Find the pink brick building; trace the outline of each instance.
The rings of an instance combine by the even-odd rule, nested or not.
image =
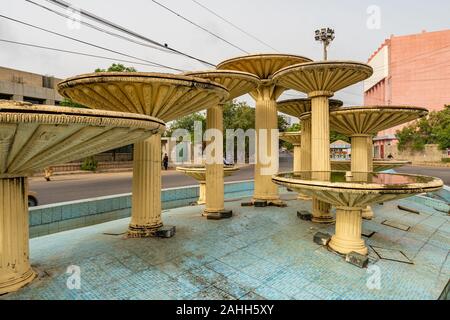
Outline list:
[[[364,95],[365,105],[401,105],[422,106],[427,108],[431,111],[442,110],[446,104],[450,104],[450,29],[436,32],[423,32],[418,34],[403,36],[392,36],[383,43],[380,47],[369,59],[369,63],[374,69],[374,75],[364,83]],[[387,158],[386,147],[396,143],[395,134],[399,128],[394,128],[380,133],[375,140],[375,158]]]

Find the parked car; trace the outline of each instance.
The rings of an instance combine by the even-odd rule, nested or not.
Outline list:
[[[31,207],[38,206],[37,193],[32,191],[29,191],[28,194],[28,206]]]

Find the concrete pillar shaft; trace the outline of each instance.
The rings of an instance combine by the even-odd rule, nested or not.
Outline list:
[[[206,203],[206,182],[204,181],[200,181],[199,188],[199,198],[197,202],[198,205],[202,205]]]
[[[311,119],[306,119],[308,120],[302,120],[302,125],[301,148],[301,159],[300,161],[301,171],[311,171],[312,166],[311,165]]]
[[[311,170],[317,172],[327,172],[331,171],[330,152],[330,134],[329,111],[329,101],[327,95],[318,95],[311,98],[311,106],[312,110],[311,123]],[[313,222],[327,224],[335,222],[330,213],[331,207],[329,204],[320,201],[313,197]]]
[[[293,165],[293,169],[296,173],[297,172],[302,170],[301,159],[301,155],[302,149],[300,145],[294,145]]]
[[[36,276],[31,268],[29,260],[29,233],[28,210],[28,202],[27,197],[28,191],[26,178],[7,178],[5,179],[0,179],[0,295],[18,290],[19,289],[32,281]]]
[[[256,99],[255,122],[256,136],[256,149],[255,180],[254,200],[271,201],[275,201],[279,200],[278,187],[272,182],[270,174],[262,174],[261,170],[264,168],[269,168],[270,164],[268,165],[262,164],[259,155],[260,129],[266,129],[267,136],[266,139],[267,145],[267,157],[273,153],[272,161],[278,161],[278,150],[271,151],[271,129],[278,129],[278,122],[276,98],[272,92],[274,88],[268,87],[260,89]]]
[[[216,213],[224,210],[224,179],[223,160],[219,163],[209,164],[207,160],[206,169],[206,184],[205,188],[206,198],[205,213]],[[219,131],[223,134],[223,111],[222,106],[216,106],[207,110],[207,129],[215,129]],[[211,143],[216,143],[215,150],[215,158],[219,159],[223,159],[223,144],[221,139],[220,143],[214,142]]]
[[[373,141],[371,135],[355,135],[351,137],[352,143],[352,149],[351,170],[354,172],[373,172]],[[362,217],[365,219],[372,219],[374,215],[372,208],[369,206],[362,210]]]
[[[352,143],[351,166],[351,170],[354,172],[371,172],[370,167],[369,169],[370,164],[368,148],[369,148],[367,139],[371,137],[367,135],[355,135],[351,137]]]
[[[330,248],[342,254],[347,254],[351,252],[356,252],[367,256],[368,250],[361,236],[362,226],[361,208],[339,208],[338,206],[336,213],[336,231],[329,244]]]
[[[129,236],[134,237],[148,237],[153,236],[157,229],[163,225],[161,215],[161,138],[160,134],[155,134],[148,139],[137,143],[134,146],[133,171],[132,194],[132,210],[131,221],[129,229]]]
[[[301,120],[302,131],[301,140],[300,155],[300,159],[299,163],[300,171],[311,171],[311,119]],[[298,200],[311,200],[311,197],[307,196],[303,194],[299,193]],[[294,166],[294,171],[296,171],[295,168]]]
[[[311,104],[312,102],[311,135],[311,165],[312,171],[331,171],[330,154],[330,135],[329,112],[329,104],[327,96],[318,96],[312,98]]]

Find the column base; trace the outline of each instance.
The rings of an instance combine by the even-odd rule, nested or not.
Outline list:
[[[366,220],[372,220],[374,217],[374,213],[371,207],[372,206],[367,206],[366,208],[362,210],[362,218]]]
[[[170,238],[174,236],[176,231],[175,226],[163,226],[162,224],[157,226],[129,226],[127,234],[127,238],[148,238],[155,237],[166,238]]]
[[[207,220],[219,220],[228,219],[232,218],[233,214],[233,211],[231,210],[210,211],[209,211],[204,210],[203,216],[207,218]]]
[[[330,241],[329,246],[332,250],[345,255],[354,252],[363,255],[368,255],[368,250],[361,236],[362,228],[362,221],[361,212],[362,208],[350,207],[338,207],[336,210],[336,227],[335,234]]]
[[[365,245],[365,244],[364,240],[352,240],[344,239],[340,238],[335,235],[333,236],[332,236],[331,240],[328,245],[330,249],[337,252],[337,253],[346,255],[352,252],[355,252],[363,255],[367,255],[368,253],[368,249]]]
[[[36,278],[37,274],[31,268],[19,276],[19,275],[10,280],[3,282],[0,283],[0,296],[4,294],[11,293],[17,291],[23,287],[30,283]]]
[[[322,201],[318,200],[315,198],[313,198],[313,207],[312,214],[313,216],[311,221],[314,223],[319,224],[323,224],[328,225],[336,223],[334,217],[330,214],[331,206],[331,205]]]
[[[270,207],[268,206],[283,208],[287,207],[287,204],[281,200],[275,200],[271,201],[265,200],[255,200],[255,199],[250,202],[245,202],[241,203],[241,206],[244,207],[252,207],[250,206],[259,207]]]
[[[327,216],[321,215],[323,216],[315,217],[313,216],[311,220],[313,223],[326,225],[330,225],[335,224],[336,221],[334,217],[330,215],[331,216]]]

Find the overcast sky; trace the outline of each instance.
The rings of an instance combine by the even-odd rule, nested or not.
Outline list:
[[[196,0],[281,52],[302,55],[315,59],[322,59],[322,49],[320,44],[315,42],[313,36],[314,30],[325,25],[336,29],[336,39],[330,48],[329,59],[342,59],[366,62],[371,53],[391,34],[400,35],[418,33],[423,30],[434,31],[450,28],[450,0],[409,1],[405,0],[307,0]],[[72,4],[137,32],[159,42],[168,44],[172,47],[216,64],[225,59],[245,54],[232,46],[191,25],[149,0],[65,0]],[[21,20],[105,47],[185,70],[200,70],[208,68],[197,62],[175,55],[164,53],[109,36],[84,26],[75,28],[63,18],[22,0],[2,0],[0,14]],[[92,71],[98,67],[106,68],[112,61],[60,53],[8,44],[0,42],[0,66],[8,67],[63,78]],[[250,53],[266,53],[274,51],[237,30],[221,20],[191,0],[157,0],[165,5]],[[126,58],[52,35],[0,18],[0,39],[5,39],[119,58]],[[362,104],[362,85],[356,85],[336,95],[348,105]],[[167,72],[167,70],[135,65],[139,71],[150,71]],[[67,13],[64,9],[56,7],[44,0],[32,0],[52,8]],[[378,29],[377,13],[379,8],[380,18]]]

